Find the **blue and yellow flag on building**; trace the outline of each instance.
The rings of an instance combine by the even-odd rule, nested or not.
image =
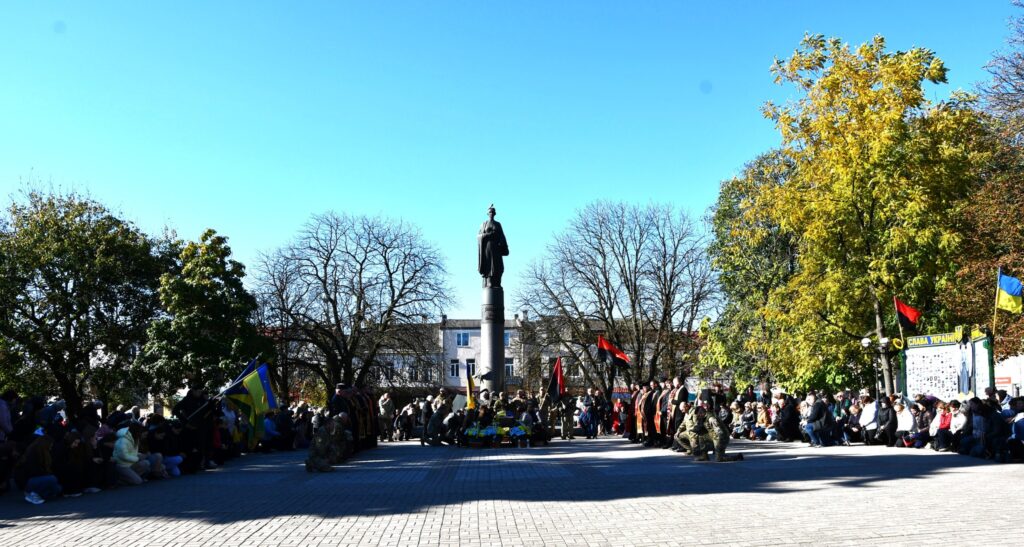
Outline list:
[[[1022,284],[1020,280],[1014,277],[1004,275],[999,272],[996,300],[996,308],[1019,314],[1024,310],[1024,305],[1022,305]]]

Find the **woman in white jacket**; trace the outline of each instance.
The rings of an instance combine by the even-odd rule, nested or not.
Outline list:
[[[117,439],[115,443],[112,458],[115,463],[118,478],[126,484],[137,485],[144,482],[143,476],[150,472],[150,462],[145,458],[140,458],[138,451],[138,443],[144,430],[142,426],[134,422],[128,426],[117,431]]]
[[[872,444],[878,427],[877,419],[877,408],[873,399],[866,395],[861,397],[861,412],[859,422],[863,436],[866,445]]]
[[[893,404],[897,417],[897,428],[896,432],[897,446],[905,447],[910,445],[907,444],[906,439],[914,434],[917,430],[915,418],[910,409],[906,407],[902,401]]]

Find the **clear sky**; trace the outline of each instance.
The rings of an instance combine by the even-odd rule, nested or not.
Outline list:
[[[790,90],[772,84],[771,59],[790,55],[805,32],[821,33],[859,44],[880,33],[894,50],[922,46],[935,50],[950,68],[950,84],[930,90],[933,100],[985,79],[983,65],[1001,48],[1013,10],[1008,0],[965,2],[628,2],[624,1],[176,2],[1,1],[0,11],[0,196],[14,195],[29,185],[85,191],[154,234],[167,225],[191,240],[209,226],[228,236],[238,258],[246,263],[289,240],[311,214],[328,210],[387,215],[414,221],[445,255],[459,303],[449,317],[479,317],[475,233],[493,201],[510,243],[504,286],[511,295],[522,267],[542,254],[546,244],[576,209],[595,199],[672,202],[699,217],[716,198],[719,183],[779,140],[758,109],[766,99],[785,99]]]

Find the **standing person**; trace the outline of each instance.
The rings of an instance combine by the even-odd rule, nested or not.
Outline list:
[[[350,414],[352,411],[351,406],[346,396],[345,391],[347,388],[346,384],[337,383],[335,392],[328,405],[329,410],[329,414],[331,417],[336,416],[342,413]]]
[[[561,409],[561,439],[574,440],[574,430],[575,426],[574,421],[574,405],[573,405],[570,397],[565,397],[560,400],[562,408]]]
[[[639,386],[635,383],[630,386],[630,396],[624,403],[626,409],[625,421],[623,429],[623,436],[632,442],[636,442],[638,437],[637,418],[637,408],[640,398],[640,393]]]
[[[688,402],[689,398],[689,393],[679,376],[672,378],[672,389],[670,397],[671,413],[668,431],[670,435],[674,434],[682,423],[683,413],[681,410],[683,402]]]
[[[657,401],[657,420],[656,427],[658,435],[658,440],[656,446],[663,448],[669,448],[671,445],[671,435],[669,428],[672,409],[670,401],[671,401],[672,388],[667,380],[660,383],[661,391]]]
[[[421,415],[422,426],[420,438],[421,440],[421,446],[425,444],[425,440],[427,436],[427,429],[434,413],[433,406],[432,396],[428,395],[422,403],[420,417]]]
[[[544,387],[540,387],[537,399],[538,414],[537,414],[540,420],[546,427],[551,423],[549,420],[549,415],[552,405],[550,396],[547,393]]]
[[[607,402],[599,388],[594,391],[594,405],[593,407],[595,412],[596,426],[595,436],[607,434],[610,428],[610,424],[606,421],[610,419],[610,408],[607,408]]]
[[[586,392],[581,392],[576,403],[576,407],[580,413],[580,424],[587,439],[591,439],[596,437],[596,418],[594,410],[593,388],[587,388]]]
[[[380,441],[392,441],[394,433],[392,426],[395,415],[395,406],[394,402],[391,398],[390,392],[385,391],[378,401],[378,411],[379,433]]]
[[[654,446],[659,442],[658,433],[656,426],[657,402],[660,396],[660,386],[657,381],[652,380],[649,385],[649,389],[644,398],[642,405],[644,429],[644,446],[649,447]]]

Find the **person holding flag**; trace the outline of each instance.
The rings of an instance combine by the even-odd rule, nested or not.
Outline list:
[[[560,438],[564,440],[569,439],[573,439],[573,411],[565,404],[566,385],[561,358],[557,357],[554,363],[549,381],[547,396],[551,402],[550,406],[549,417],[553,431],[555,422],[560,417],[561,421]]]

